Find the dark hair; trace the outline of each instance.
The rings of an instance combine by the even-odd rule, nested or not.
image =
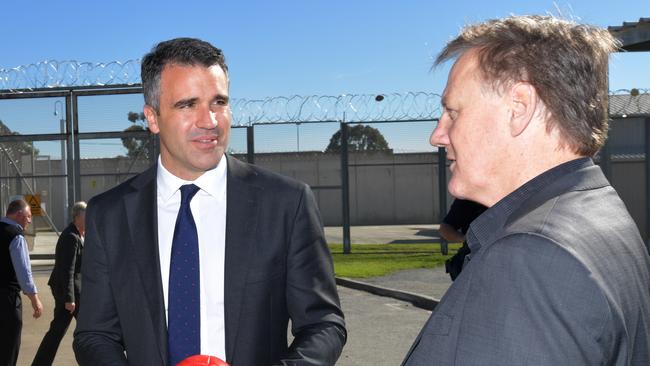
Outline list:
[[[8,206],[6,212],[6,216],[12,215],[22,211],[26,209],[28,205],[26,201],[22,199],[17,199],[12,201],[11,201]]]
[[[436,59],[436,65],[453,58],[459,57],[467,51],[475,49],[481,76],[499,93],[504,87],[519,81],[528,82],[534,87],[546,108],[547,118],[547,127],[549,131],[557,127],[565,143],[575,152],[584,156],[590,156],[596,153],[607,137],[608,123],[607,105],[608,91],[608,55],[617,49],[618,43],[606,30],[592,26],[580,24],[550,16],[512,16],[507,18],[487,21],[483,23],[466,26],[457,38],[449,42]]]
[[[198,65],[208,67],[219,65],[226,74],[229,72],[222,51],[209,43],[195,38],[176,38],[161,42],[155,46],[152,50],[143,57],[141,64],[141,77],[143,86],[145,103],[150,106],[157,112],[159,109],[160,81],[162,72],[165,66],[169,64],[173,64],[194,66]]]

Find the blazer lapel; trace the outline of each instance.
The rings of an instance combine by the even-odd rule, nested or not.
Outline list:
[[[143,288],[139,289],[145,295],[152,318],[152,322],[161,358],[163,364],[167,364],[167,332],[160,269],[158,246],[157,213],[156,165],[133,180],[131,184],[134,190],[123,198],[126,211],[128,230],[130,236],[131,250],[135,259],[142,282]]]
[[[226,229],[226,241],[224,279],[226,354],[227,359],[231,364],[237,337],[240,312],[242,305],[246,278],[249,266],[249,259],[253,255],[252,250],[256,237],[256,233],[259,196],[261,192],[261,188],[254,186],[251,181],[255,174],[249,166],[227,155],[228,171],[227,180],[227,206]]]

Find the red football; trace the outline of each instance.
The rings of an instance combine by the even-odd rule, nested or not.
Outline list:
[[[226,362],[215,356],[203,355],[195,355],[187,358],[176,365],[179,366],[230,366]]]

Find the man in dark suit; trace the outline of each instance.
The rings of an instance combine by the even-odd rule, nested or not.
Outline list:
[[[82,307],[75,332],[74,347],[77,360],[82,365],[171,365],[192,354],[201,353],[219,357],[234,366],[287,364],[296,365],[334,365],[347,338],[333,274],[332,263],[313,195],[306,185],[237,160],[225,154],[230,131],[231,113],[228,94],[228,72],[222,52],[208,43],[197,39],[179,38],[158,44],[142,61],[142,77],[146,104],[144,110],[151,131],[159,135],[161,153],[157,165],[128,181],[92,199],[88,206],[84,261],[82,269],[84,288]],[[289,319],[294,340],[287,345],[287,328]]]
[[[53,320],[39,347],[32,363],[33,366],[52,364],[61,341],[65,334],[73,317],[77,317],[80,304],[82,252],[85,229],[85,219],[86,203],[81,201],[74,204],[72,210],[72,221],[60,234],[55,251],[55,264],[48,282],[53,294],[55,304]]]
[[[638,230],[620,198],[591,158],[603,144],[607,133],[607,78],[608,56],[617,46],[608,31],[547,16],[515,16],[466,27],[439,55],[437,63],[456,57],[442,99],[444,110],[430,143],[447,149],[452,175],[448,189],[454,196],[479,202],[490,208],[472,223],[466,237],[471,253],[460,277],[454,282],[431,315],[403,363],[409,365],[650,365],[650,259]]]

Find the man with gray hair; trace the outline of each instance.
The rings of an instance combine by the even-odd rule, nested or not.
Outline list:
[[[0,218],[0,365],[16,365],[20,348],[22,327],[22,302],[20,294],[20,289],[29,298],[33,309],[34,318],[40,317],[43,309],[32,275],[28,249],[24,235],[24,231],[32,221],[31,208],[24,199],[16,199],[9,203],[6,212],[6,217]]]
[[[453,196],[478,202],[490,208],[472,223],[466,236],[471,252],[467,265],[435,309],[405,359],[406,365],[650,365],[650,260],[639,232],[621,199],[591,158],[605,142],[607,130],[607,74],[609,53],[616,49],[616,43],[606,30],[546,16],[515,16],[466,27],[439,55],[436,64],[455,58],[442,99],[444,111],[431,137],[432,145],[447,149],[452,175],[448,189]]]
[[[76,319],[79,310],[81,286],[81,269],[83,246],[85,231],[85,222],[86,202],[80,201],[74,204],[72,208],[72,221],[61,233],[57,242],[55,252],[55,264],[48,282],[55,300],[54,317],[47,332],[44,337],[33,360],[32,365],[52,365],[59,346],[71,322],[73,315]]]

